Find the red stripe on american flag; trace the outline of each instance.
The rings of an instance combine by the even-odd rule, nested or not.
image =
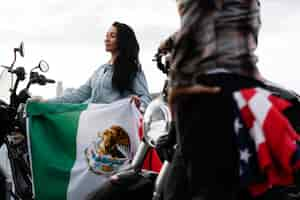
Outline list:
[[[240,110],[241,115],[246,126],[246,127],[250,129],[252,126],[253,128],[253,126],[255,119],[252,113],[247,105],[242,108]]]
[[[288,173],[292,173],[292,168],[290,164],[291,159],[296,149],[296,145],[294,142],[295,138],[294,137],[293,130],[288,126],[290,126],[287,120],[282,115],[277,109],[272,106],[269,111],[264,121],[263,126],[263,131],[270,151],[275,160],[280,163],[278,171],[284,171]]]
[[[282,111],[286,109],[292,105],[291,103],[283,99],[273,95],[270,95],[268,99],[269,99],[272,104],[280,111]]]
[[[255,88],[251,88],[249,89],[245,89],[239,92],[241,93],[241,94],[244,98],[244,100],[248,102],[256,93],[256,89]]]

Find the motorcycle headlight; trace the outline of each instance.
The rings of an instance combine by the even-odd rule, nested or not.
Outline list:
[[[150,146],[155,147],[159,138],[163,136],[168,134],[171,126],[171,114],[168,105],[163,101],[162,97],[158,97],[149,104],[144,114],[144,136],[147,142]]]

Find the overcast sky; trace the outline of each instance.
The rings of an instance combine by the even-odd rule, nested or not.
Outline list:
[[[0,64],[10,65],[12,58],[12,49],[18,45],[21,40],[25,42],[25,57],[18,59],[17,65],[22,65],[28,70],[36,65],[40,59],[46,60],[51,65],[47,76],[58,81],[63,81],[64,87],[77,87],[85,82],[97,67],[109,60],[109,55],[105,53],[103,44],[105,33],[114,21],[124,22],[132,26],[136,33],[141,47],[141,53],[140,57],[151,92],[158,92],[162,87],[164,75],[159,72],[151,60],[160,42],[179,27],[179,21],[174,0],[153,0],[149,1],[141,0],[90,0],[86,1],[80,0],[28,0],[24,1],[16,0],[0,2]],[[300,0],[266,0],[262,2],[262,26],[257,53],[259,57],[258,66],[265,77],[286,87],[294,90],[300,93],[299,61],[300,31],[299,21],[300,17]],[[50,97],[55,95],[55,86],[41,87],[37,86],[32,88],[35,94]]]

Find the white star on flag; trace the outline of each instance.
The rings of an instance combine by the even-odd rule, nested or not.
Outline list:
[[[245,162],[248,163],[249,161],[249,157],[250,159],[251,155],[248,150],[249,149],[244,149],[246,150],[241,150],[240,153],[240,159]]]
[[[239,133],[239,129],[243,128],[242,127],[242,123],[241,125],[240,121],[238,117],[234,120],[234,128],[237,135]]]

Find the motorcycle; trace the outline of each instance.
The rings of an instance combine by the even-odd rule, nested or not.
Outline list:
[[[43,85],[50,83],[54,83],[56,82],[39,73],[37,70],[41,72],[46,72],[49,70],[49,66],[46,61],[42,60],[34,67],[30,70],[29,79],[24,89],[23,89],[18,92],[18,87],[20,83],[26,80],[26,72],[24,67],[15,67],[17,52],[24,58],[24,43],[22,42],[18,48],[14,48],[14,58],[12,63],[10,66],[0,65],[3,70],[0,77],[1,86],[0,113],[0,122],[1,126],[0,135],[0,146],[5,145],[7,149],[7,152],[12,174],[13,186],[7,183],[6,192],[6,198],[9,199],[13,198],[19,200],[19,199],[26,200],[33,199],[32,182],[26,136],[26,125],[25,121],[24,110],[27,100],[31,97],[29,92],[30,86],[34,84]]]

